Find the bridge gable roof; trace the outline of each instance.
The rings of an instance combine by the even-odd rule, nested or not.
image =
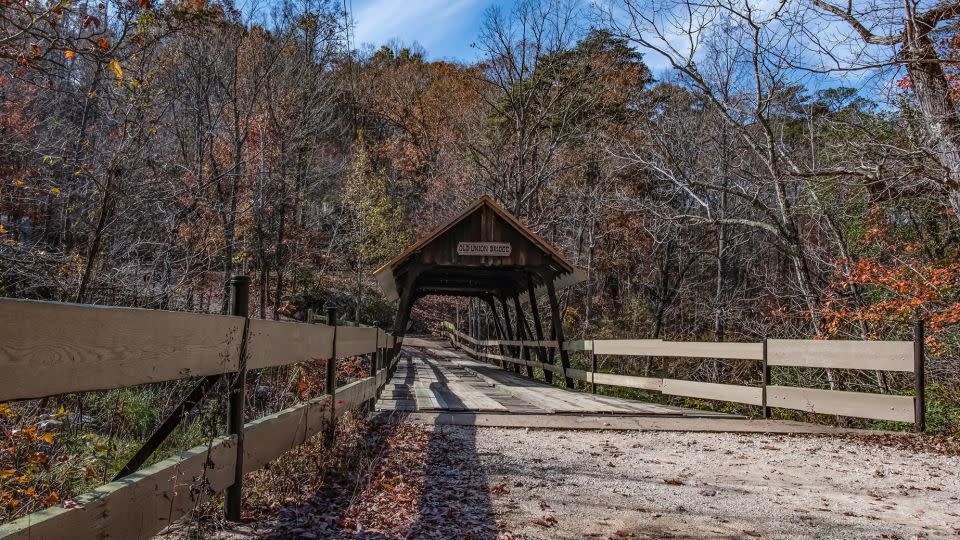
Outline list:
[[[527,227],[485,195],[450,220],[423,237],[374,272],[386,296],[391,299],[398,298],[404,286],[404,276],[414,267],[429,268],[421,283],[421,288],[458,294],[463,294],[488,289],[514,293],[526,279],[531,272],[553,274],[557,287],[569,285],[583,280],[583,273],[551,244]],[[484,250],[499,250],[500,254],[466,254],[469,247]]]

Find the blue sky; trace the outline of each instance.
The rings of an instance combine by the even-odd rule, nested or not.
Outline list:
[[[500,5],[508,9],[515,0],[351,0],[355,25],[355,47],[367,43],[377,47],[392,40],[407,44],[419,42],[426,51],[430,60],[451,60],[476,61],[480,55],[469,45],[476,40],[484,13],[490,6]]]

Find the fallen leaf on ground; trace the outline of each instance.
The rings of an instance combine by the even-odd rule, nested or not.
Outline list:
[[[553,527],[557,524],[557,520],[551,516],[545,516],[547,517],[531,519],[531,523],[547,528]]]

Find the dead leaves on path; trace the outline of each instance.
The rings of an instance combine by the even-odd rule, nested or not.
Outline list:
[[[342,538],[356,539],[419,538],[493,540],[513,537],[508,532],[500,532],[493,518],[487,482],[471,442],[408,423],[385,423],[366,426],[366,433],[347,445],[339,445],[335,452],[343,454],[343,459],[331,461],[330,470],[325,470],[311,497],[283,505],[270,514],[262,516],[276,524],[266,538]]]

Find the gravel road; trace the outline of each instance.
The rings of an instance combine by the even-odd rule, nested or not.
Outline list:
[[[306,538],[365,540],[407,539],[476,540],[556,539],[693,538],[862,539],[960,538],[960,457],[919,450],[914,438],[895,438],[896,445],[859,438],[712,433],[546,430],[420,425],[401,420],[378,424],[333,452],[328,470],[300,476],[302,494],[293,496],[284,482],[266,507],[250,508],[253,520],[238,528],[208,523],[196,529],[200,535],[178,526],[164,540],[200,538],[230,540]],[[309,447],[301,447],[308,461],[293,459],[260,475],[280,478],[313,458]]]
[[[474,446],[491,487],[493,515],[510,534],[527,538],[805,538],[960,538],[960,458],[842,439],[753,435],[655,432],[590,432],[444,427],[449,437],[461,440],[464,447]]]

